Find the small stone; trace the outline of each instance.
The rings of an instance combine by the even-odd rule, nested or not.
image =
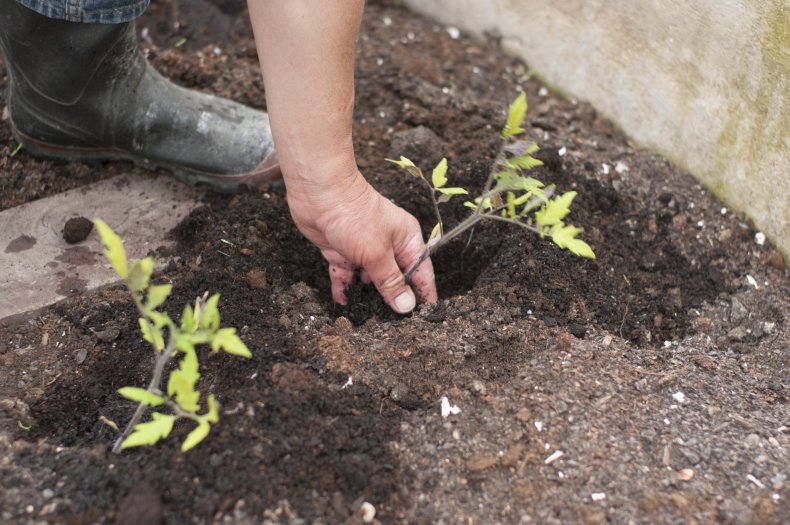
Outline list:
[[[557,324],[557,320],[553,317],[551,316],[545,316],[543,319],[545,326],[550,328],[552,327],[556,327],[558,323]]]
[[[747,436],[744,442],[745,446],[749,448],[754,448],[759,446],[761,441],[760,436],[756,434],[752,433]]]
[[[75,217],[67,220],[64,226],[63,235],[64,240],[69,244],[75,244],[85,240],[93,229],[93,222],[84,217]]]
[[[376,509],[371,503],[367,502],[363,502],[360,508],[360,512],[363,522],[368,523],[372,523],[376,515]]]
[[[86,359],[88,351],[84,348],[77,351],[75,357],[76,363],[79,365],[83,364]]]
[[[585,337],[587,329],[586,325],[576,323],[570,325],[569,330],[576,338],[581,339]]]
[[[737,324],[744,320],[748,315],[748,311],[744,305],[736,298],[732,298],[730,312],[730,321],[735,324]]]
[[[497,464],[497,458],[495,455],[482,451],[474,454],[468,459],[466,463],[468,470],[475,472],[481,472]]]
[[[96,334],[97,339],[103,342],[111,342],[117,339],[120,335],[120,331],[117,327],[111,326],[99,331],[94,331],[95,336]]]
[[[748,330],[741,326],[737,326],[739,327],[734,328],[727,333],[727,336],[730,341],[740,342],[745,340],[749,335]]]

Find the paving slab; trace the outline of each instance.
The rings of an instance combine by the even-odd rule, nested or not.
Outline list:
[[[0,321],[53,304],[64,298],[119,281],[102,254],[103,250],[95,228],[82,243],[68,244],[63,237],[63,229],[67,220],[74,217],[102,218],[122,237],[129,259],[144,257],[157,248],[172,244],[165,236],[182,218],[199,204],[200,192],[166,177],[133,177],[123,175],[0,212]],[[165,261],[157,260],[159,266]]]

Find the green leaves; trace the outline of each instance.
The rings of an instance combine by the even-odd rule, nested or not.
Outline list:
[[[508,139],[518,135],[525,131],[522,127],[525,118],[527,107],[526,94],[522,91],[517,99],[509,105],[507,120],[504,128],[501,134],[503,139]]]
[[[434,169],[432,173],[432,183],[434,188],[437,189],[442,188],[447,182],[446,172],[448,167],[446,158],[443,158],[439,163]]]
[[[416,166],[411,160],[401,155],[400,160],[386,159],[385,160],[394,164],[400,167],[405,170],[413,176],[424,179],[424,176],[421,169]]]
[[[250,351],[243,341],[235,334],[236,330],[235,328],[224,328],[217,331],[211,342],[211,347],[212,351],[216,352],[221,348],[226,352],[230,354],[248,358],[253,357]]]
[[[127,259],[123,244],[119,236],[102,220],[98,218],[94,218],[94,223],[101,241],[106,248],[104,254],[117,274],[124,280],[126,279],[128,274]]]
[[[157,352],[161,352],[165,347],[163,335],[160,328],[151,325],[147,319],[141,317],[139,320],[140,327],[144,340],[150,343]]]
[[[570,206],[577,193],[574,191],[570,191],[547,202],[544,207],[535,213],[535,218],[538,224],[542,226],[551,226],[560,223],[570,212]]]
[[[172,285],[168,284],[163,285],[153,285],[148,288],[147,302],[146,307],[153,310],[165,302],[171,293],[172,289]]]
[[[567,224],[567,226],[561,222],[553,225],[548,232],[554,243],[559,247],[563,249],[567,249],[576,255],[591,259],[595,259],[596,257],[592,249],[587,243],[575,237],[584,230]]]
[[[204,439],[208,434],[210,430],[210,426],[208,422],[204,421],[200,421],[197,426],[187,437],[182,444],[181,451],[185,452],[191,449]]]
[[[168,436],[172,430],[176,417],[155,412],[152,415],[152,421],[135,425],[134,432],[120,444],[122,449],[144,445],[153,445],[161,439]]]
[[[196,412],[199,408],[200,393],[194,389],[195,385],[200,377],[197,357],[194,352],[186,352],[179,365],[179,368],[171,373],[168,380],[167,390],[168,396],[173,396],[180,407],[187,412]]]
[[[124,397],[133,401],[144,404],[148,406],[155,407],[164,403],[164,399],[160,396],[141,388],[131,387],[124,387],[118,390],[118,393]]]

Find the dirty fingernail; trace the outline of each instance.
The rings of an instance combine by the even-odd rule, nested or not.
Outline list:
[[[414,308],[416,304],[416,300],[413,291],[409,290],[404,292],[395,299],[395,307],[397,312],[403,314],[411,312]]]

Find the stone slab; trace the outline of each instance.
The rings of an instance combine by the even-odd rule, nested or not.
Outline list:
[[[62,233],[65,222],[71,217],[102,218],[122,237],[129,259],[144,257],[154,250],[171,242],[165,236],[188,213],[198,205],[199,192],[166,177],[151,178],[120,176],[0,212],[0,321],[53,304],[64,298],[119,281],[102,254],[103,248],[94,229],[84,241],[71,245],[64,240]]]

